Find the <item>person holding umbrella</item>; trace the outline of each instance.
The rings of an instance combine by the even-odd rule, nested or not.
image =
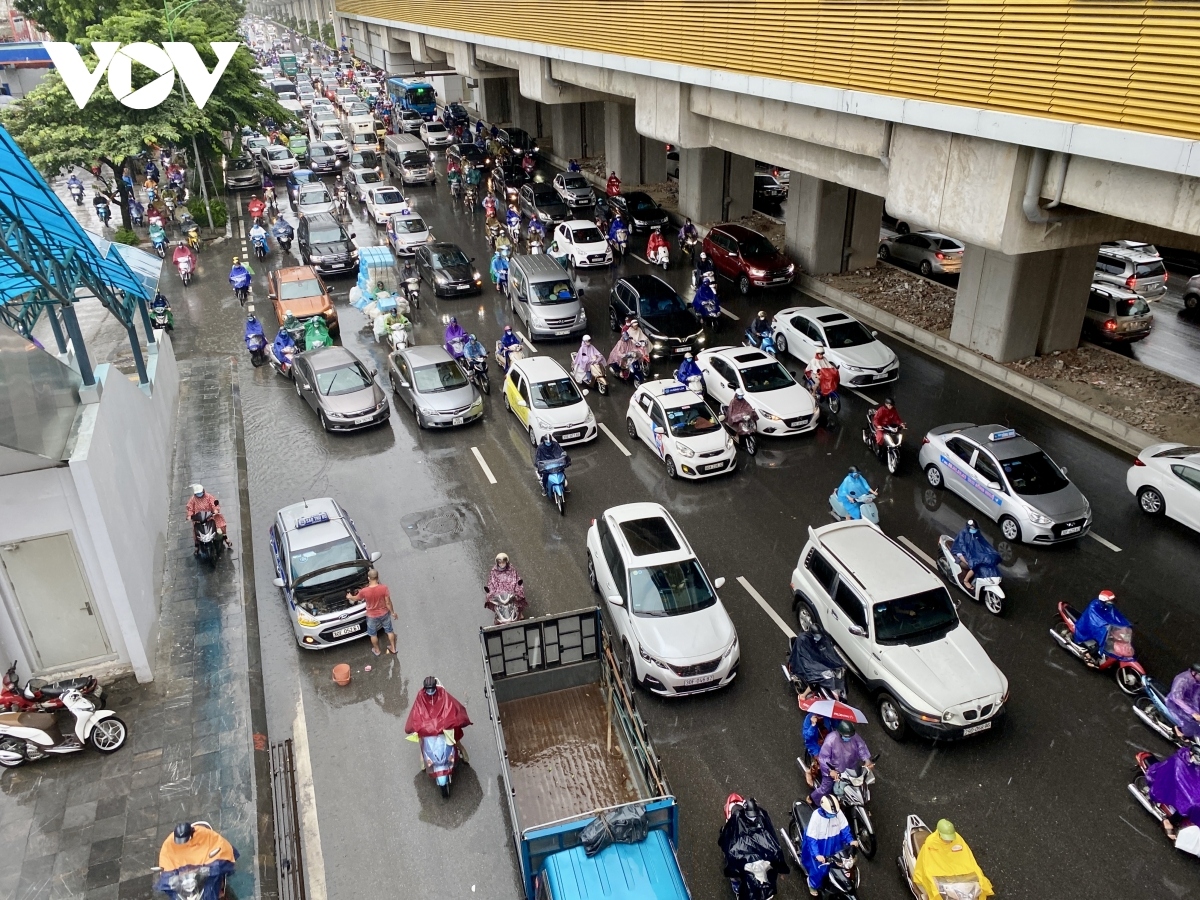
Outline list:
[[[842,772],[864,765],[868,768],[873,768],[870,751],[862,737],[857,735],[854,723],[840,718],[836,723],[835,728],[824,740],[818,758],[821,781],[810,796],[809,801],[814,806],[833,790],[834,782],[840,778]]]

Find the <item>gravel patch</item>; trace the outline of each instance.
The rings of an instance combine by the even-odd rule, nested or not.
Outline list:
[[[891,265],[881,263],[872,267],[860,269],[846,274],[819,276],[820,280],[839,290],[844,291],[919,327],[944,336],[948,334],[952,320],[956,293],[953,289]]]

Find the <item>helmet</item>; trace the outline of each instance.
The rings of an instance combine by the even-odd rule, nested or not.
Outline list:
[[[824,356],[824,350],[822,349],[817,349],[815,352],[815,356],[819,358],[823,358]]]
[[[766,318],[766,314],[764,310],[759,310],[756,317],[761,319]]]
[[[1190,668],[1194,675],[1200,676],[1200,663],[1194,663]]]
[[[236,256],[234,257],[233,258],[233,265],[238,265],[240,261],[240,257]]]
[[[883,404],[890,407],[894,406],[894,398],[890,397],[886,397]]]
[[[507,333],[512,331],[512,326],[510,325],[505,325],[503,330]]]
[[[431,696],[435,694],[438,686],[438,682],[435,676],[428,676],[424,679],[423,686],[423,690],[427,695]]]
[[[179,844],[184,844],[190,841],[194,834],[194,829],[191,823],[183,822],[176,825],[174,831],[174,843]]]
[[[256,316],[252,313],[247,316],[247,320],[248,322],[252,322],[256,321]]]
[[[1115,603],[1115,594],[1109,590],[1103,590],[1098,594],[1098,599],[1107,603]]]
[[[978,530],[978,525],[975,519],[968,519],[966,522],[966,527],[973,533]]]
[[[504,552],[501,552],[496,555],[495,561],[497,565],[507,565],[509,562],[509,558],[508,554]]]
[[[457,324],[457,318],[455,317],[451,317],[448,324]]]
[[[745,393],[742,388],[738,388],[735,392],[735,397],[738,399],[745,399]]]
[[[541,437],[540,443],[544,445],[549,445],[552,441],[552,437],[548,432]]]
[[[751,822],[755,822],[759,819],[760,811],[758,805],[753,798],[747,798],[742,805],[742,811],[747,820]]]
[[[820,805],[825,812],[831,815],[835,814],[838,810],[839,805],[836,798],[831,794],[827,794],[821,798]]]
[[[685,359],[688,360],[692,360],[694,355],[690,352],[686,352],[688,353],[685,353]]]
[[[295,318],[293,313],[290,309],[285,311],[285,318],[289,318],[290,317]]]
[[[199,483],[192,484],[192,491],[195,496],[201,496],[204,494],[204,490],[203,485]]]
[[[945,842],[952,842],[956,836],[956,830],[953,824],[948,819],[940,819],[937,824],[936,829],[939,836]]]
[[[855,475],[859,473],[856,466],[851,465],[848,470],[848,475]]]
[[[587,334],[585,334],[582,338],[582,342],[585,343],[590,343],[591,341],[591,336]]]
[[[701,250],[699,257],[702,260],[706,260],[708,259],[706,251]]]
[[[855,726],[852,722],[840,720],[836,724],[836,731],[844,738],[853,737],[856,731]]]

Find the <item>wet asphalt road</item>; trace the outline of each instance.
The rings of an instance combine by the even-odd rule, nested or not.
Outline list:
[[[891,340],[903,366],[898,384],[870,392],[874,400],[891,391],[909,423],[906,465],[891,479],[859,441],[866,400],[847,392],[839,426],[795,439],[768,441],[732,475],[698,484],[670,481],[647,447],[633,444],[623,431],[628,388],[587,400],[631,455],[626,457],[608,436],[572,450],[571,493],[564,518],[538,494],[525,435],[493,389],[483,423],[450,432],[419,432],[410,414],[396,409],[386,427],[346,436],[326,436],[290,386],[266,367],[252,370],[241,343],[242,315],[225,281],[232,249],[205,250],[194,287],[174,290],[177,346],[221,347],[238,356],[251,494],[253,548],[271,741],[293,736],[311,768],[311,786],[300,789],[309,840],[319,831],[320,857],[309,849],[309,867],[324,867],[326,890],[311,884],[313,900],[405,896],[512,898],[520,893],[500,784],[500,768],[483,698],[478,626],[489,623],[480,587],[493,554],[506,550],[525,578],[534,615],[591,605],[583,545],[590,518],[609,505],[651,499],[671,509],[712,575],[728,578],[721,596],[740,633],[741,675],[725,692],[669,702],[641,693],[639,701],[681,806],[683,870],[694,898],[725,897],[716,840],[724,798],[731,790],[760,799],[780,825],[805,786],[795,767],[801,718],[778,667],[788,649],[785,634],[736,580],[743,576],[784,620],[791,622],[788,580],[809,526],[829,522],[824,499],[853,463],[879,488],[882,526],[932,555],[939,533],[956,533],[969,513],[962,501],[927,490],[914,462],[920,435],[931,426],[964,419],[1015,426],[1064,465],[1094,505],[1097,532],[1121,552],[1088,537],[1064,548],[1014,547],[1005,571],[1011,611],[999,620],[964,599],[960,614],[1012,682],[1008,719],[997,731],[959,744],[893,743],[872,723],[861,732],[880,758],[872,809],[880,836],[879,856],[863,868],[862,897],[909,897],[894,862],[906,813],[954,820],[1003,897],[1098,896],[1200,898],[1195,862],[1177,854],[1126,791],[1137,749],[1169,749],[1141,725],[1111,678],[1086,670],[1053,643],[1048,633],[1057,600],[1083,604],[1101,588],[1112,588],[1134,625],[1138,652],[1152,674],[1168,679],[1196,656],[1196,535],[1173,523],[1143,517],[1123,486],[1130,459],[1038,411]],[[399,610],[398,658],[373,658],[365,640],[330,651],[299,651],[275,587],[266,532],[278,507],[315,496],[334,496],[349,510],[370,548],[384,551],[379,566]],[[421,772],[416,746],[403,740],[403,719],[424,675],[433,673],[466,703],[477,725],[466,733],[473,766],[459,771],[448,802]],[[490,348],[509,316],[493,289],[479,297],[434,301],[426,292],[415,318],[417,343],[440,343],[444,318],[454,314]],[[484,264],[483,217],[449,209],[446,184],[411,189],[412,203],[440,239],[453,240]],[[354,278],[336,279],[344,344],[385,372],[385,354],[344,299]],[[606,303],[613,272],[581,275],[597,344],[610,348]],[[773,310],[805,299],[782,293],[726,303],[745,323],[757,307]],[[382,233],[354,210],[359,245],[382,242]],[[343,660],[354,669],[350,687],[334,686],[329,670]],[[799,876],[782,881],[781,898],[808,896]],[[565,365],[574,344],[536,345]],[[260,314],[268,313],[261,265],[253,288]],[[470,450],[477,447],[498,482],[491,485]],[[852,685],[851,698],[876,718],[861,690]],[[729,321],[721,337],[737,342],[742,328]],[[687,282],[682,269],[667,276],[679,288]],[[622,271],[644,271],[634,259]]]

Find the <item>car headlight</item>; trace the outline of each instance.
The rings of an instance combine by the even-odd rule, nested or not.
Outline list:
[[[550,222],[551,218],[549,214],[539,211],[537,214],[537,218],[541,221],[546,222]]]
[[[578,317],[578,322],[582,324],[586,324],[587,318],[586,311],[581,308]]]
[[[317,255],[310,256],[310,261],[314,263],[322,263],[326,262],[326,257]]]
[[[676,451],[681,457],[690,458],[695,456],[694,450],[687,446],[682,444],[676,443],[675,446]]]
[[[733,450],[734,444],[731,436],[727,432],[725,439],[725,450]]]
[[[427,416],[431,416],[435,415],[435,409],[419,406],[419,410],[422,414]]]
[[[481,396],[472,404],[471,409],[476,410],[482,409],[483,405],[483,400]]]
[[[297,615],[297,622],[300,626],[308,628],[318,627],[320,624],[319,620],[303,612],[299,612]]]
[[[747,271],[750,276],[755,277],[765,277],[766,271],[758,268],[748,267]]]
[[[539,417],[535,417],[535,421],[540,428],[548,430],[552,428],[552,424],[549,422]]]
[[[739,644],[736,634],[730,646],[725,651],[722,657],[722,660],[728,659],[738,648]]]
[[[481,281],[481,276],[479,272],[475,270],[472,277],[477,283]]]
[[[782,418],[770,412],[764,410],[760,412],[760,416],[768,420],[777,422],[782,421]]]
[[[350,257],[353,259],[357,259],[359,256],[359,252],[357,248],[355,248],[350,251]]]
[[[649,654],[639,645],[638,652],[641,657],[648,662],[660,668],[666,670],[670,667],[664,662]]]
[[[950,711],[945,711],[942,716],[942,721],[945,723],[950,723],[953,718],[953,713]]]
[[[443,272],[439,271],[434,273],[435,281],[439,284],[445,284],[447,281],[447,276]]]
[[[706,342],[706,335],[702,334],[699,334],[692,339],[698,345],[704,345]]]
[[[795,264],[789,264],[786,271],[788,275],[794,274],[795,268]]]
[[[665,342],[657,340],[653,342],[653,348],[657,350],[661,350],[665,349]]]
[[[1047,526],[1051,525],[1053,520],[1049,517],[1039,512],[1032,510],[1028,510],[1028,516],[1030,521],[1034,524],[1042,526]]]

